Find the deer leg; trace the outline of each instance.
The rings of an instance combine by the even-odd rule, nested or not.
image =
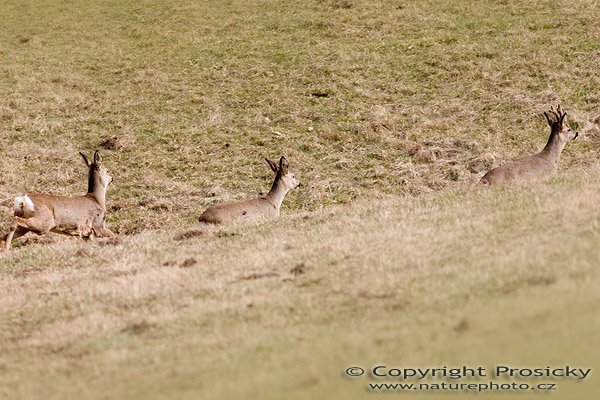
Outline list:
[[[102,231],[102,236],[105,237],[113,237],[116,235],[113,232],[108,229],[104,228],[103,233]]]
[[[97,223],[92,227],[92,231],[95,236],[100,237],[113,237],[115,236],[113,232],[106,228],[106,225],[104,220],[100,220],[102,221],[97,221]]]
[[[107,229],[100,227],[102,228],[97,228],[93,229],[91,236],[90,234],[90,239],[94,238],[95,237],[100,238],[115,237],[114,233]]]
[[[52,230],[53,232],[65,235],[73,236],[77,236],[81,237],[82,235],[82,228],[76,224],[68,224],[64,225],[61,225],[57,227]]]
[[[15,222],[18,226],[22,227],[39,235],[46,234],[52,230],[51,225],[49,225],[47,221],[41,220],[36,219],[35,217],[27,219],[21,217],[15,216],[14,218]]]
[[[15,233],[18,227],[16,222],[14,219],[11,225],[9,233],[4,237],[5,245],[5,251],[10,251],[11,244]]]
[[[12,223],[10,232],[6,235],[4,239],[5,243],[5,251],[10,251],[12,241],[26,234],[29,230],[23,227],[17,225],[15,221]]]

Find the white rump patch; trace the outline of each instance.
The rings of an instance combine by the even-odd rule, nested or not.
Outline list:
[[[15,198],[13,207],[16,215],[22,216],[26,218],[32,216],[34,212],[34,205],[31,199],[27,195],[23,195]]]

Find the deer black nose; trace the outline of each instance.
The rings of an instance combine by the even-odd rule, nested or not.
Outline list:
[[[573,139],[575,139],[579,136],[579,132],[575,132],[575,135]]]

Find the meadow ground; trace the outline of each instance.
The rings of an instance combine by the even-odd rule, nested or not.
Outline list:
[[[85,189],[85,169],[77,153],[101,148],[115,181],[108,194],[109,228],[120,235],[118,241],[87,243],[57,236],[23,239],[10,254],[0,253],[0,398],[137,398],[356,398],[386,396],[366,391],[369,378],[344,378],[344,368],[384,363],[407,367],[510,364],[537,367],[567,364],[598,368],[600,222],[599,216],[600,66],[600,9],[596,1],[303,1],[45,1],[21,2],[9,0],[0,5],[0,200],[31,190],[73,195]],[[223,200],[247,198],[267,189],[273,176],[261,157],[285,154],[303,187],[287,196],[279,220],[254,226],[238,226],[180,242],[172,238],[192,225],[205,206]],[[473,183],[491,166],[538,150],[549,134],[541,112],[560,101],[583,136],[565,148],[557,177],[544,184],[482,190]],[[594,372],[585,383],[561,379],[555,398],[591,398],[600,388]],[[0,225],[7,228],[11,209],[1,208]]]

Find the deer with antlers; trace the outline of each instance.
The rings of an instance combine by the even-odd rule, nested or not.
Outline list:
[[[253,222],[278,217],[280,208],[284,198],[289,190],[295,189],[301,185],[295,178],[293,173],[289,169],[289,165],[287,160],[283,155],[278,162],[265,158],[266,162],[275,174],[275,178],[271,189],[267,195],[250,200],[239,202],[231,202],[214,205],[205,210],[199,218],[199,222],[205,224],[230,224],[240,222]]]
[[[550,137],[545,147],[538,153],[513,162],[508,163],[495,168],[486,173],[481,179],[482,183],[491,185],[498,184],[507,184],[517,181],[535,179],[546,179],[556,174],[558,164],[562,150],[568,142],[577,138],[579,133],[569,127],[565,120],[567,113],[562,110],[559,104],[556,109],[551,108],[549,112],[543,112],[551,129]]]

